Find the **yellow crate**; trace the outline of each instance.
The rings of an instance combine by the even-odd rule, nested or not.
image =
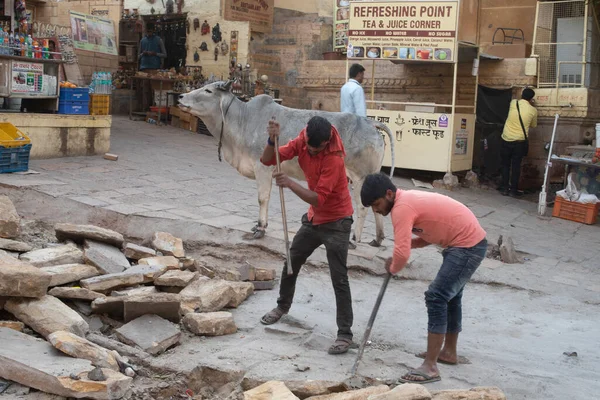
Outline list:
[[[30,138],[18,129],[11,123],[0,123],[0,146],[7,148],[20,147],[26,145],[31,144]]]
[[[110,95],[104,94],[90,94],[90,101],[89,105],[90,115],[110,115]]]

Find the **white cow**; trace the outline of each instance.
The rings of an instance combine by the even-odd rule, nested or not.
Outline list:
[[[254,238],[263,238],[268,222],[268,205],[271,192],[273,167],[266,167],[259,161],[268,138],[267,130],[268,122],[273,116],[281,125],[280,146],[296,137],[305,126],[310,118],[316,115],[326,118],[339,132],[346,150],[345,163],[348,175],[353,183],[357,214],[354,237],[359,242],[368,210],[361,205],[360,191],[366,175],[380,171],[384,154],[385,144],[380,129],[387,134],[391,143],[392,161],[395,155],[392,134],[384,124],[347,113],[292,109],[276,104],[271,97],[264,95],[256,96],[246,103],[240,100],[230,92],[231,81],[208,84],[201,88],[180,96],[180,107],[202,119],[211,134],[219,140],[219,160],[222,152],[224,159],[242,175],[257,181],[258,200],[260,208],[258,224],[254,229]],[[296,179],[305,180],[304,175],[296,159],[281,163],[283,172]],[[376,225],[376,238],[370,243],[374,246],[379,246],[384,238],[383,217],[375,213]]]

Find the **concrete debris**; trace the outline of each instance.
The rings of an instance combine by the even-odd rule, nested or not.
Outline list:
[[[385,393],[368,397],[368,400],[431,400],[432,396],[428,390],[424,386],[420,384],[409,383],[407,384],[403,384],[396,387],[390,391]]]
[[[503,238],[501,235],[498,242],[499,246],[500,254],[502,262],[509,264],[514,264],[522,262],[517,254],[513,241],[511,237]]]
[[[129,296],[123,297],[123,318],[126,323],[136,319],[144,315],[153,314],[161,317],[175,323],[180,322],[180,298],[178,294],[164,293],[156,293],[156,294]]]
[[[182,321],[184,326],[191,332],[197,335],[206,336],[220,336],[232,334],[237,332],[237,327],[234,321],[233,316],[230,312],[213,312],[211,313],[190,313],[186,314]]]
[[[23,298],[9,299],[4,306],[4,309],[10,312],[19,320],[23,322],[45,338],[52,333],[59,331],[67,331],[83,337],[89,330],[89,326],[78,313],[74,311],[58,299],[52,296],[46,295],[39,299],[27,299]]]
[[[48,292],[49,295],[59,298],[67,299],[80,300],[92,301],[96,299],[105,297],[105,295],[97,292],[92,291],[88,289],[77,287],[55,287]]]
[[[175,270],[167,271],[159,277],[155,279],[154,284],[158,286],[166,286],[185,287],[199,274],[196,272]]]
[[[61,241],[71,240],[77,243],[82,244],[85,240],[90,240],[116,246],[121,247],[124,241],[123,235],[115,231],[91,225],[78,225],[66,223],[59,223],[54,226],[57,239]]]
[[[275,281],[253,281],[252,284],[254,285],[254,289],[257,290],[272,290],[275,286]]]
[[[378,386],[373,386],[358,390],[355,390],[341,393],[327,394],[329,395],[314,396],[307,399],[311,400],[367,400],[371,399],[373,395],[381,394],[390,391],[389,387],[385,385],[380,385]]]
[[[435,400],[506,400],[506,397],[500,389],[496,387],[476,387],[466,390],[445,390],[432,392],[432,399]]]
[[[41,270],[51,275],[50,287],[62,285],[78,281],[100,275],[99,271],[95,267],[84,264],[66,264],[64,265],[59,265],[48,267],[42,267]]]
[[[0,328],[5,328],[12,329],[17,331],[22,332],[25,326],[22,322],[16,321],[0,321]]]
[[[0,296],[32,297],[37,298],[44,296],[51,281],[51,275],[29,264],[16,262],[14,263],[5,263],[0,260]]]
[[[271,281],[276,279],[276,272],[274,269],[256,268],[255,271],[255,281]]]
[[[183,243],[182,239],[176,237],[168,233],[164,232],[156,232],[153,236],[152,241],[152,245],[156,250],[161,252],[166,255],[174,256],[180,258],[185,257],[185,252],[183,247]]]
[[[182,304],[182,311],[185,315],[190,312],[212,312],[219,311],[228,305],[235,295],[235,291],[227,281],[216,279],[211,279],[201,276],[194,280],[184,289],[180,293]]]
[[[144,274],[127,271],[126,272],[107,274],[85,279],[80,281],[81,286],[90,290],[99,292],[108,291],[117,288],[137,285],[144,282]]]
[[[246,372],[243,370],[234,370],[219,368],[219,369],[208,366],[200,366],[193,369],[188,376],[189,388],[195,392],[199,392],[204,388],[209,388],[215,391],[217,391],[230,384],[238,385],[243,382],[244,376]]]
[[[106,380],[102,382],[94,382],[87,379],[87,375],[93,368],[88,360],[72,358],[62,354],[47,342],[7,328],[0,328],[0,373],[1,377],[44,392],[70,398],[81,398],[105,400],[122,398],[130,387],[132,379],[117,372],[107,369],[103,370]],[[71,378],[72,375],[80,378],[76,380]]]
[[[149,257],[155,257],[157,252],[153,249],[146,247],[137,245],[132,243],[127,243],[123,249],[124,255],[129,259],[138,260]]]
[[[292,393],[286,386],[283,382],[279,381],[269,381],[255,388],[248,391],[244,392],[244,400],[299,400],[299,398]]]
[[[14,205],[8,196],[2,195],[0,198],[0,238],[5,238],[12,239],[18,237],[20,233],[20,217],[18,214]]]
[[[83,264],[84,262],[83,252],[73,245],[61,245],[63,246],[58,246],[41,249],[21,254],[20,259],[23,261],[28,262],[37,267],[46,267],[67,264]]]
[[[179,269],[179,260],[173,256],[155,256],[157,257],[152,257],[140,259],[138,262],[139,265],[163,266],[170,270],[174,270]]]
[[[480,185],[478,175],[472,171],[468,171],[465,176],[462,182],[462,186],[468,188],[478,188]]]
[[[446,173],[443,178],[442,180],[436,180],[432,183],[433,187],[439,189],[443,189],[451,191],[455,188],[459,186],[459,181],[457,176],[452,174],[453,173]]]
[[[68,355],[75,358],[88,360],[96,367],[108,368],[119,372],[119,365],[117,360],[120,356],[113,351],[110,351],[86,339],[65,331],[58,331],[49,335],[47,339],[55,348]]]
[[[129,262],[125,256],[118,248],[102,243],[89,240],[85,240],[85,259],[87,263],[93,265],[103,274],[112,274],[122,272],[131,266]]]
[[[144,295],[148,295],[152,294],[159,293],[156,287],[152,286],[142,286],[138,287],[133,288],[110,292],[112,297],[129,296]]]
[[[97,367],[92,370],[93,371],[88,372],[87,376],[89,380],[99,382],[105,381],[106,377],[103,372],[101,368]]]
[[[122,342],[126,344],[139,347],[150,354],[155,356],[165,351],[170,347],[179,343],[181,333],[178,326],[156,315],[145,315],[126,324],[115,331],[118,339]]]
[[[21,253],[26,252],[28,252],[32,250],[32,248],[29,244],[18,241],[7,239],[0,238],[0,249],[6,250],[8,251]]]

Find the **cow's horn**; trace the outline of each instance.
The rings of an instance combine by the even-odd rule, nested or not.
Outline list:
[[[229,80],[224,84],[222,85],[221,89],[226,91],[230,91],[233,80]]]

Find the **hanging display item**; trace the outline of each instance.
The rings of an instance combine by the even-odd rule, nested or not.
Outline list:
[[[196,31],[200,26],[199,19],[197,18],[196,17],[193,21],[194,31]]]
[[[197,50],[196,49],[193,57],[195,62],[198,62],[200,57],[199,58],[199,54]]]
[[[211,33],[210,32],[210,26],[207,21],[206,19],[202,25],[201,34],[204,35]]]
[[[174,11],[174,1],[172,0],[167,0],[166,5],[166,14],[172,14]]]
[[[155,10],[153,6],[150,11],[153,16],[155,14]]]
[[[202,42],[199,48],[200,48],[201,51],[208,51],[207,43],[206,42]]]
[[[219,51],[218,47],[215,47],[214,54],[214,60],[217,61],[218,59]]]
[[[222,39],[219,23],[217,23],[212,29],[212,40],[216,43],[220,42]]]
[[[229,46],[225,40],[223,40],[221,44],[221,53],[222,55],[226,55],[227,54],[229,50]]]

